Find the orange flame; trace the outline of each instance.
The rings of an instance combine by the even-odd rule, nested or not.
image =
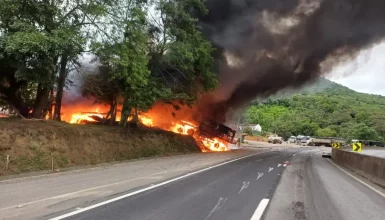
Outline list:
[[[203,137],[202,137],[198,139],[203,144],[204,148],[205,149],[209,149],[209,151],[229,151],[228,144],[227,142],[224,142],[219,139],[215,138],[211,139]]]
[[[193,136],[202,152],[219,151],[229,151],[228,143],[227,142],[217,138],[209,138],[199,135],[198,127],[199,123],[192,119],[194,109],[187,106],[174,105],[166,104],[162,102],[157,102],[147,113],[141,113],[137,116],[140,123],[149,127],[155,127],[179,134]],[[101,118],[106,117],[109,108],[108,106],[91,104],[91,106],[89,101],[88,103],[81,103],[76,105],[66,106],[63,110],[62,120],[66,121],[73,124],[83,124],[86,122],[96,122],[96,120],[90,117],[95,116]],[[117,121],[120,121],[120,115],[117,115]],[[132,121],[132,115],[127,119]]]
[[[84,124],[85,121],[95,122],[97,121],[89,116],[97,116],[101,118],[103,118],[103,114],[99,114],[95,113],[96,114],[90,113],[92,114],[82,113],[75,113],[77,114],[73,114],[69,123],[74,124]]]
[[[202,152],[223,151],[229,151],[228,143],[218,138],[209,138],[202,136],[200,136],[198,132],[197,125],[191,122],[182,120],[181,121],[173,122],[171,123],[171,127],[161,126],[155,126],[154,124],[154,120],[151,118],[147,116],[143,115],[139,115],[139,121],[143,124],[150,127],[159,127],[165,130],[184,135],[188,135],[194,137],[194,138],[201,149]]]

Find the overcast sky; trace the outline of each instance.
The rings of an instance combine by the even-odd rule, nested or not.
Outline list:
[[[385,97],[385,43],[383,43],[378,45],[371,49],[361,52],[359,56],[353,61],[335,68],[327,77],[329,79],[359,92],[384,95]]]

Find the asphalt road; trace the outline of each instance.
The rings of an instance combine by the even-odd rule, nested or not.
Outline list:
[[[210,166],[247,155],[261,152],[260,148],[253,150],[242,150],[218,153],[192,154],[177,156],[156,158],[134,161],[112,165],[108,164],[95,167],[51,174],[25,177],[0,181],[0,220],[8,219],[25,220],[37,219],[39,220],[46,219],[50,216],[75,210],[79,207],[84,207],[99,201],[103,201],[109,198],[122,193],[172,178]]]
[[[208,219],[213,220],[250,220],[261,200],[271,196],[280,178],[281,173],[285,168],[284,163],[289,160],[299,149],[290,149],[262,153],[220,166],[144,192],[133,196],[109,203],[99,207],[72,216],[65,219],[76,219],[81,220],[91,219],[96,220],[100,219],[148,220],[152,219],[161,220],[177,220],[181,219],[186,220]]]
[[[297,220],[370,219],[385,219],[385,191],[376,186],[343,170],[320,156],[326,152],[330,152],[330,148],[310,147],[285,147],[285,145],[272,145],[252,150],[244,150],[215,154],[199,154],[146,160],[89,170],[77,171],[61,174],[5,181],[0,181],[0,219],[46,219],[57,220],[61,219],[76,220],[100,219],[149,220],[257,220],[261,219],[274,220],[293,219]]]
[[[266,211],[265,220],[280,220],[284,219],[307,220],[381,220],[385,219],[385,194],[384,189],[379,187],[360,177],[336,165],[329,159],[322,158],[321,155],[325,152],[330,152],[330,148],[313,148],[299,153],[291,160],[292,165],[287,168],[284,173],[267,210]]]

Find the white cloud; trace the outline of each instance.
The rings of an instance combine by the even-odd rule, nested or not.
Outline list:
[[[333,81],[348,87],[359,92],[375,94],[385,95],[385,43],[381,43],[368,50],[364,51],[354,60],[350,62],[335,68],[332,71],[327,77],[329,79]]]

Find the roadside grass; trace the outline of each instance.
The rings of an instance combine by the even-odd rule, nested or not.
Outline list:
[[[156,129],[144,128],[133,130],[115,126],[87,125],[74,125],[63,122],[49,121],[40,121],[13,119],[0,119],[0,175],[14,174],[33,171],[48,170],[52,169],[52,161],[54,169],[65,168],[75,166],[91,165],[149,157],[199,152],[199,148],[192,137],[175,134],[174,133]],[[10,159],[8,170],[5,169],[7,154]]]

